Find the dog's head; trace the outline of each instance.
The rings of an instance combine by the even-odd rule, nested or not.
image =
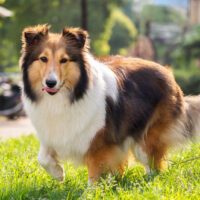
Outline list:
[[[21,68],[23,73],[24,91],[27,97],[34,101],[35,101],[45,92],[53,95],[59,92],[61,88],[65,88],[71,91],[75,99],[81,98],[85,92],[87,88],[88,82],[88,73],[87,64],[85,56],[88,50],[88,43],[89,45],[88,35],[86,31],[76,28],[64,28],[61,34],[50,33],[48,25],[37,25],[39,26],[25,28],[22,34],[22,55],[20,61]],[[41,92],[43,89],[43,93]]]

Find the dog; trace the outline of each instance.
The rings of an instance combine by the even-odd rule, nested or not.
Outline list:
[[[37,132],[40,143],[40,148],[38,156],[38,161],[52,177],[60,181],[64,180],[64,172],[61,161],[70,160],[77,164],[86,165],[88,169],[88,183],[95,183],[104,172],[123,173],[128,160],[129,150],[133,153],[136,159],[144,165],[147,173],[151,173],[152,169],[160,171],[163,166],[162,161],[168,149],[196,136],[199,130],[200,112],[200,96],[191,96],[185,97],[176,82],[172,71],[156,63],[136,58],[117,56],[110,56],[100,59],[93,57],[89,51],[89,37],[87,32],[78,28],[64,28],[62,33],[51,33],[49,25],[40,25],[32,27],[25,28],[22,34],[22,54],[20,59],[23,81],[23,100],[25,109]]]

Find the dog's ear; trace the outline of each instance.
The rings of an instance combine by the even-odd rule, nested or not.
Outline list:
[[[48,35],[49,30],[50,26],[49,26],[45,24],[46,25],[40,25],[32,27],[28,27],[23,30],[22,37],[22,41],[26,48],[27,47],[33,46],[39,43],[42,39]]]
[[[63,30],[62,34],[65,39],[70,42],[72,42],[72,44],[81,49],[85,48],[89,48],[89,42],[88,35],[87,31],[77,28],[66,28],[66,26]]]

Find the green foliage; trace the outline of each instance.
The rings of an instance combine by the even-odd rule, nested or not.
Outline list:
[[[181,50],[182,56],[180,54],[180,57],[187,56],[190,60],[194,58],[199,58],[200,52],[200,25],[199,25],[192,27],[185,35],[183,45],[182,43],[182,48]]]
[[[178,68],[182,69],[181,68],[184,70],[186,69],[187,71],[195,69],[195,59],[199,59],[200,51],[200,25],[192,27],[189,31],[188,29],[187,33],[184,36],[182,40],[183,41],[179,41],[180,45],[177,47],[173,53],[174,63],[177,66],[183,66]],[[191,74],[190,72],[187,73]]]
[[[6,2],[2,5],[10,9],[14,12],[14,16],[9,19],[4,19],[4,25],[0,33],[4,32],[6,34],[5,37],[15,44],[16,44],[17,50],[19,52],[21,45],[20,39],[22,30],[27,26],[47,23],[52,25],[52,31],[61,31],[62,28],[67,25],[70,26],[80,26],[80,5],[71,1],[57,0],[46,0],[44,4],[39,0],[28,0],[30,1],[22,0],[17,1],[13,0],[6,0]],[[70,7],[70,14],[65,11]]]
[[[198,200],[200,197],[200,183],[199,179],[200,171],[200,161],[199,157],[200,153],[200,144],[195,144],[184,146],[184,150],[169,153],[169,165],[161,174],[146,175],[143,167],[139,164],[135,164],[131,168],[126,170],[125,174],[121,177],[108,176],[105,180],[100,180],[98,184],[90,187],[87,186],[87,171],[84,167],[78,168],[74,168],[72,164],[66,164],[65,167],[66,178],[64,183],[59,183],[52,179],[37,162],[37,154],[39,150],[39,143],[35,136],[24,137],[17,139],[10,139],[4,142],[0,141],[0,168],[0,199],[5,200],[10,199],[17,200],[21,199],[25,200],[36,199],[47,199],[51,200],[70,199],[89,199],[93,200],[102,199],[124,199],[128,200],[135,199],[141,200],[146,199],[158,200],[162,199],[165,200],[169,199],[178,200]]]
[[[178,70],[174,70],[175,77],[177,82],[183,91],[184,94],[187,95],[198,95],[200,92],[200,70],[196,69],[197,70],[187,69],[180,69]]]
[[[8,40],[4,40],[0,41],[0,52],[1,50],[0,57],[0,71],[3,71],[3,68],[9,68],[13,66],[14,65],[16,66],[18,62],[17,57],[14,55],[16,55],[15,46]]]
[[[195,45],[197,42],[199,45],[200,41],[200,25],[196,26],[195,26],[188,32],[187,33],[185,36],[184,41],[184,46],[187,46],[185,47]]]
[[[126,50],[133,44],[135,40],[137,35],[137,31],[133,23],[121,10],[117,9],[113,9],[109,18],[107,19],[105,27],[105,31],[100,35],[100,39],[94,42],[94,48],[98,55],[102,55],[102,56],[110,54],[117,54],[122,53],[126,54]]]
[[[48,23],[52,26],[52,32],[60,32],[64,26],[70,26],[74,27],[81,26],[81,1],[75,0],[76,1],[68,0],[46,0],[43,2],[40,0],[8,0],[1,2],[3,6],[14,12],[14,16],[10,18],[0,18],[0,60],[1,58],[0,65],[5,67],[12,64],[14,60],[16,66],[20,54],[21,44],[20,40],[22,31],[26,26]],[[88,25],[91,41],[92,50],[94,50],[93,46],[93,42],[99,39],[100,35],[105,29],[105,20],[109,17],[111,10],[117,6],[122,6],[126,0],[100,0],[88,0]]]
[[[112,14],[111,17],[114,22],[114,24],[112,28],[112,33],[109,42],[109,44],[111,47],[110,53],[113,54],[120,54],[125,47],[126,49],[131,46],[132,46],[136,39],[137,33],[137,31],[132,21],[125,15],[120,11],[119,10],[115,10]],[[123,53],[127,54],[126,52]]]
[[[1,62],[2,65],[2,61],[5,68],[8,65],[11,59],[15,59],[15,66],[18,62],[18,59],[20,54],[21,44],[21,34],[23,29],[28,26],[47,23],[52,25],[52,31],[61,31],[62,28],[67,25],[70,26],[74,25],[75,26],[80,26],[80,11],[79,4],[76,3],[72,5],[72,1],[56,0],[46,0],[44,4],[39,0],[28,0],[30,1],[22,0],[17,1],[13,0],[6,0],[3,6],[13,11],[14,15],[13,17],[9,18],[2,19],[3,26],[0,29],[0,37],[4,39],[0,43],[0,56],[4,56]],[[66,12],[66,8],[70,7],[70,14]],[[6,41],[7,46],[1,46]],[[10,53],[12,50],[12,54]]]
[[[160,23],[175,23],[179,25],[185,23],[185,20],[181,14],[174,9],[170,7],[159,6],[149,5],[145,5],[143,9],[141,15],[143,20],[148,21],[150,21]]]
[[[112,10],[113,9],[117,7],[122,7],[127,0],[100,0],[102,1],[96,0],[88,0],[88,19],[89,31],[92,39],[94,40],[98,39],[102,32],[104,32],[105,28],[105,23],[108,17],[109,17]]]

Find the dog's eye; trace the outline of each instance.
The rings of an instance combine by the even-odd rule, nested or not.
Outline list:
[[[44,57],[40,57],[40,60],[45,63],[49,62],[48,61],[47,57],[43,56]]]
[[[68,61],[66,60],[68,59],[64,58],[60,60],[60,63],[66,63]]]

